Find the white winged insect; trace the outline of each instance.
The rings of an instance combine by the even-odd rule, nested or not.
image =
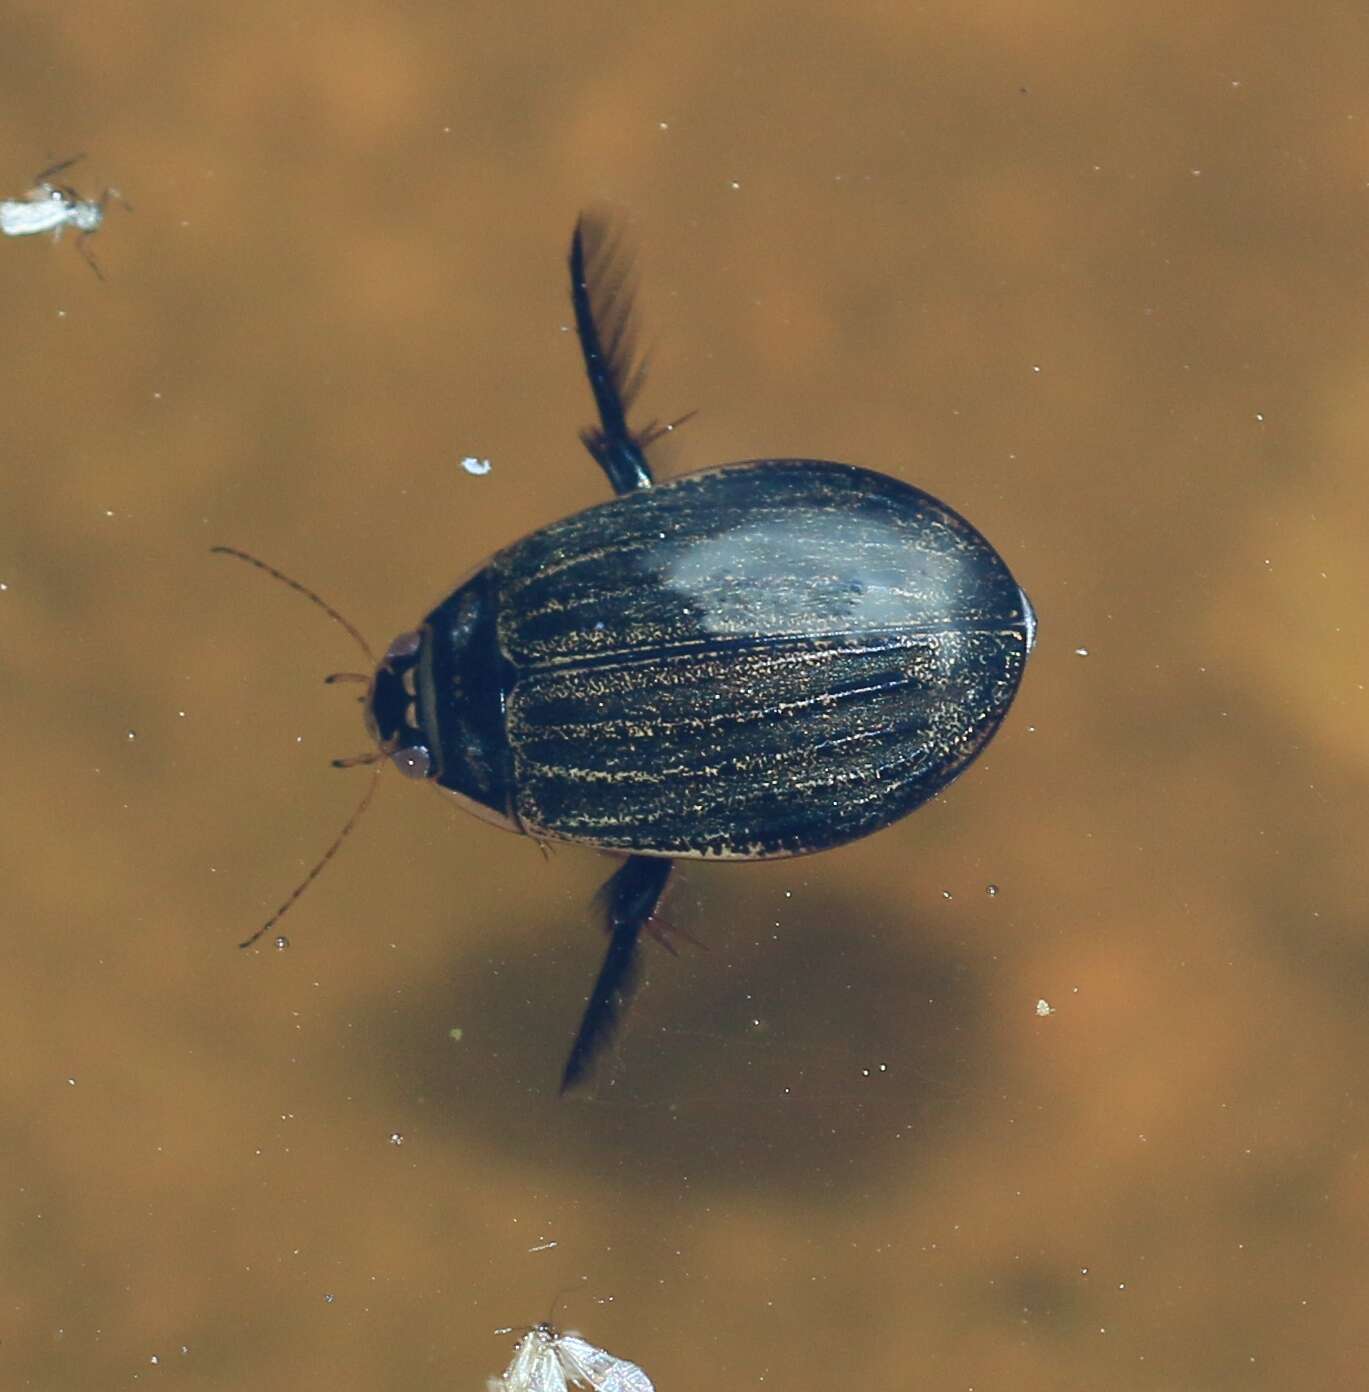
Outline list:
[[[654,1392],[653,1384],[641,1368],[590,1344],[574,1331],[562,1332],[544,1321],[529,1330],[520,1341],[513,1358],[502,1377],[488,1379],[486,1392],[567,1392],[570,1386],[586,1387],[594,1392]]]
[[[105,278],[85,242],[102,225],[106,203],[113,197],[126,207],[130,206],[117,189],[107,187],[97,200],[83,199],[72,186],[50,182],[53,177],[84,157],[78,154],[51,166],[34,176],[34,185],[23,199],[6,199],[0,202],[0,233],[13,237],[26,236],[52,231],[54,240],[59,239],[64,228],[70,226],[77,230],[77,248],[100,279]]]

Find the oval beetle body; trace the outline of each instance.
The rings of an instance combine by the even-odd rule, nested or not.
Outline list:
[[[539,839],[574,842],[627,856],[600,893],[610,942],[563,1072],[562,1090],[585,1076],[633,992],[641,931],[660,928],[652,919],[676,857],[761,860],[828,849],[886,826],[938,793],[984,749],[1013,701],[1036,635],[1034,611],[1000,556],[970,523],[932,496],[891,477],[847,464],[808,459],[768,459],[724,465],[657,484],[645,456],[659,429],[631,430],[626,418],[644,374],[634,354],[630,262],[608,223],[581,217],[571,242],[570,269],[576,327],[600,422],[580,435],[618,497],[541,529],[502,550],[391,646],[370,677],[366,720],[380,752],[340,765],[390,758],[407,776],[435,781],[483,818]],[[215,547],[249,561],[318,602],[369,653],[362,635],[315,593],[246,553]],[[281,908],[243,947],[267,931],[335,852],[369,801],[369,791],[331,848]]]
[[[640,489],[542,529],[502,551],[396,644],[377,674],[371,701],[375,734],[403,766],[456,793],[481,815],[537,837],[653,856],[758,859],[817,851],[863,836],[914,810],[964,769],[997,729],[1016,691],[1034,633],[1031,607],[1002,560],[973,527],[931,496],[885,475],[824,460],[767,460],[729,465]]]
[[[611,941],[563,1074],[562,1090],[582,1078],[613,1029],[635,983],[637,950],[678,856],[750,860],[807,853],[842,844],[889,824],[939,792],[981,752],[1011,705],[1036,635],[1033,609],[996,550],[953,509],[908,484],[852,465],[801,458],[730,464],[656,484],[645,455],[656,428],[633,432],[625,419],[644,375],[634,356],[630,266],[609,226],[582,216],[571,241],[570,272],[576,327],[601,423],[580,435],[619,497],[539,530],[500,552],[390,648],[372,680],[367,722],[380,748],[409,776],[435,780],[479,816],[540,839],[571,841],[628,855],[601,892]]]

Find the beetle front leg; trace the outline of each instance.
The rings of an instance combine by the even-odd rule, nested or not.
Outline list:
[[[606,909],[610,943],[565,1066],[560,1089],[562,1094],[585,1078],[598,1054],[609,1041],[637,985],[637,950],[640,934],[650,921],[664,891],[674,864],[669,858],[636,855],[630,856],[605,884],[596,898]]]

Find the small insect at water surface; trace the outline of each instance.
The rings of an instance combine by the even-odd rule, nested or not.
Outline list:
[[[88,238],[101,227],[107,203],[113,197],[131,211],[131,207],[116,188],[106,188],[97,200],[83,199],[72,186],[50,182],[54,176],[69,168],[85,156],[76,155],[52,165],[34,176],[34,185],[23,199],[0,200],[0,233],[13,237],[28,236],[51,231],[55,242],[67,226],[77,230],[76,247],[99,278],[105,278],[87,244]]]
[[[513,1357],[502,1377],[487,1379],[487,1392],[568,1392],[568,1387],[577,1386],[597,1392],[654,1392],[653,1384],[641,1368],[590,1344],[574,1331],[561,1332],[544,1321],[528,1331],[520,1341]]]
[[[563,1072],[562,1090],[583,1079],[612,1033],[636,982],[640,934],[665,931],[654,916],[676,858],[752,860],[801,855],[841,845],[891,824],[943,790],[986,747],[1011,705],[1036,636],[1033,608],[1000,556],[971,524],[938,499],[895,478],[853,465],[818,459],[776,458],[729,463],[657,483],[646,456],[661,427],[630,428],[626,417],[644,380],[632,322],[632,263],[612,222],[587,215],[577,223],[570,248],[571,304],[599,422],[580,437],[618,496],[507,545],[389,648],[367,678],[366,721],[378,751],[340,764],[391,760],[407,777],[435,782],[481,819],[544,842],[570,841],[626,857],[599,895],[610,942]],[[267,931],[331,857],[370,799],[370,790],[334,845],[250,943]],[[320,603],[371,654],[358,631],[310,590],[244,553],[233,551]]]

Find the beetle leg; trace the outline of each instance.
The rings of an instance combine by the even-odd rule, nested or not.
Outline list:
[[[707,944],[684,928],[653,915],[646,925],[645,930],[650,937],[672,956],[678,957],[679,953],[673,943],[672,937],[682,938],[696,948],[707,951]]]
[[[603,470],[615,492],[621,494],[651,486],[652,474],[644,454],[649,434],[634,434],[627,425],[626,415],[645,377],[645,364],[636,352],[636,334],[632,319],[633,279],[632,255],[624,252],[622,236],[600,215],[582,214],[575,227],[569,259],[572,297],[578,336],[601,424],[581,431],[581,439]]]
[[[598,1053],[611,1039],[623,1010],[630,999],[637,983],[637,945],[642,930],[650,921],[671,873],[673,862],[666,858],[631,855],[605,884],[598,897],[606,907],[610,943],[565,1066],[560,1089],[563,1093],[586,1077]]]

